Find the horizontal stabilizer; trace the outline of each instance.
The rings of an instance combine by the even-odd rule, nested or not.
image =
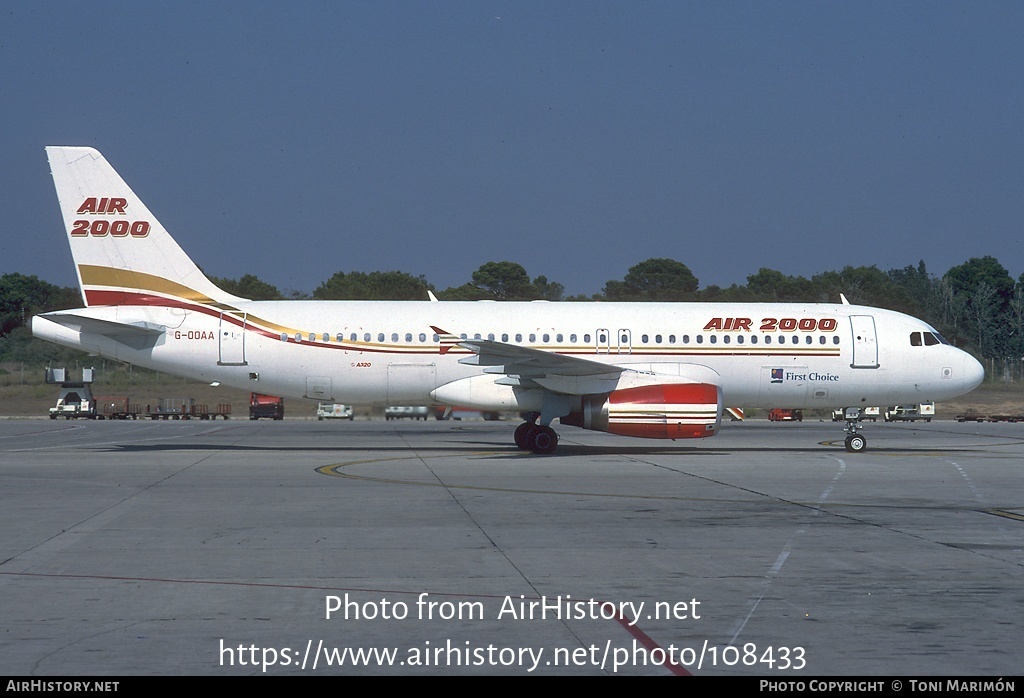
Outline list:
[[[166,326],[143,321],[131,322],[120,322],[100,319],[70,312],[45,313],[41,317],[79,332],[94,334],[111,337],[126,336],[146,337],[159,335],[166,331]]]

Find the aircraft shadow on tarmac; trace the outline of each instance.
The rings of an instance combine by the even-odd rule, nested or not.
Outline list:
[[[558,459],[616,455],[625,457],[678,455],[683,456],[726,456],[738,454],[788,453],[838,455],[849,457],[877,454],[929,455],[939,452],[943,453],[978,452],[981,446],[940,448],[927,446],[915,447],[874,447],[866,454],[849,454],[843,450],[841,443],[781,447],[759,446],[743,446],[713,449],[678,446],[601,446],[579,445],[563,442],[555,455],[540,455],[521,450],[512,444],[504,445],[489,441],[459,441],[450,443],[411,446],[407,444],[382,444],[369,448],[363,445],[284,446],[272,445],[183,443],[153,444],[125,444],[102,447],[105,451],[128,453],[151,453],[199,451],[270,453],[401,453],[420,452],[449,453],[456,455],[485,454],[492,457],[502,455],[515,458]]]

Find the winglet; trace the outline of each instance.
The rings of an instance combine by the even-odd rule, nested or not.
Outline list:
[[[848,300],[843,293],[840,293],[840,298],[843,305],[850,305],[850,304]]]
[[[431,328],[439,337],[440,344],[439,351],[441,355],[447,354],[451,349],[459,344],[462,340],[458,337],[442,329],[432,325]]]

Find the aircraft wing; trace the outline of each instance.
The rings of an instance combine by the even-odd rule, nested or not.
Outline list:
[[[616,388],[621,374],[628,369],[583,358],[491,340],[477,339],[460,339],[437,328],[433,328],[442,338],[442,352],[448,339],[448,346],[457,346],[472,351],[474,355],[459,360],[462,364],[483,366],[486,373],[504,375],[494,382],[498,384],[528,387],[541,387],[559,393],[580,395],[608,392]]]

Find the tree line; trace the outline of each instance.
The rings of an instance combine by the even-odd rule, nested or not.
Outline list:
[[[647,259],[629,268],[623,279],[608,280],[598,294],[567,296],[563,285],[544,276],[530,277],[523,265],[508,261],[489,261],[477,269],[465,284],[438,291],[425,277],[398,271],[378,272],[337,272],[309,293],[285,292],[251,274],[235,279],[211,277],[213,282],[229,293],[256,300],[307,298],[326,300],[425,300],[431,292],[440,300],[654,301],[671,302],[838,302],[841,293],[852,303],[900,311],[927,321],[953,343],[971,351],[1005,379],[1021,374],[1024,353],[1024,273],[1015,281],[995,257],[988,256],[970,259],[938,276],[928,273],[925,263],[884,271],[874,266],[848,267],[807,277],[791,276],[765,267],[748,276],[744,285],[700,287],[699,280],[683,262],[662,258]],[[78,289],[55,286],[32,276],[13,273],[0,276],[0,361],[40,361],[43,357],[60,358],[59,348],[33,346],[27,334],[27,320],[35,313],[80,306],[81,298]]]

